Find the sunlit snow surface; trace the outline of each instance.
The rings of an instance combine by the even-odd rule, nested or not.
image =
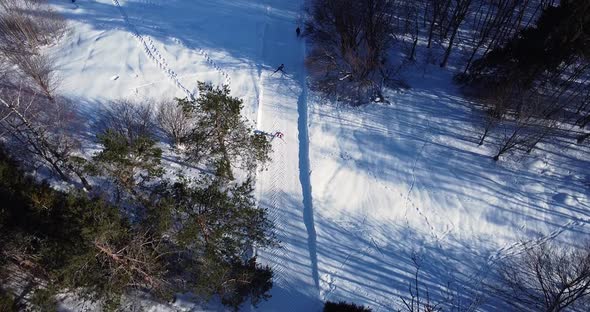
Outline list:
[[[70,34],[50,50],[58,67],[62,93],[78,101],[91,129],[99,108],[111,99],[166,99],[196,95],[196,81],[230,84],[233,95],[244,99],[246,113],[260,131],[282,131],[285,138],[273,140],[273,163],[257,176],[257,195],[262,206],[267,208],[277,225],[277,234],[282,243],[282,249],[257,251],[261,260],[274,268],[276,277],[271,299],[256,308],[244,306],[244,310],[273,311],[320,311],[324,300],[346,300],[370,306],[376,311],[392,310],[407,293],[414,271],[413,257],[423,265],[421,278],[434,299],[442,292],[470,298],[490,277],[495,262],[549,238],[569,243],[587,231],[589,205],[588,147],[575,147],[562,154],[571,141],[559,140],[542,146],[529,157],[492,162],[493,142],[478,148],[479,116],[451,82],[452,73],[433,66],[416,65],[407,67],[401,74],[411,89],[386,91],[391,105],[372,104],[353,109],[335,106],[306,90],[304,66],[305,42],[295,36],[295,28],[302,23],[303,0],[118,0],[78,0],[75,5],[68,0],[53,0],[54,6],[66,16],[71,26]],[[202,309],[182,297],[174,304],[151,306],[152,311],[198,310]],[[271,74],[283,62],[286,73]],[[72,303],[63,305],[65,310],[76,310]],[[480,309],[495,310],[489,302]],[[170,168],[179,169],[179,165],[169,161]]]

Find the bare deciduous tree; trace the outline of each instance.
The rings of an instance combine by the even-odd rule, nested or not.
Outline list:
[[[34,91],[22,89],[1,88],[0,93],[0,134],[15,152],[13,154],[24,161],[29,161],[33,163],[40,160],[46,164],[52,169],[65,181],[70,181],[69,174],[75,174],[87,190],[92,188],[81,171],[77,167],[74,162],[75,155],[79,147],[79,142],[71,136],[72,130],[77,121],[76,114],[70,102],[64,99],[56,99],[49,101],[43,97],[39,97]]]
[[[341,99],[355,103],[363,101],[381,91],[382,83],[388,71],[385,53],[392,39],[393,13],[392,15],[393,1],[383,0],[368,0],[364,1],[346,0],[316,0],[311,10],[310,17],[306,24],[306,32],[312,43],[312,48],[306,60],[306,64],[313,81],[312,86],[325,94],[336,95]]]
[[[33,84],[53,102],[55,96],[54,92],[57,86],[57,81],[54,68],[54,61],[48,56],[40,53],[40,47],[49,44],[64,34],[66,30],[65,20],[50,7],[44,0],[0,0],[0,61],[16,66],[21,77],[28,80]]]
[[[44,0],[0,0],[0,53],[7,54],[11,54],[34,53],[39,47],[50,43],[63,35],[67,29],[65,19],[51,8]]]
[[[452,0],[427,0],[426,2],[424,14],[424,20],[428,22],[428,39],[427,48],[430,48],[436,31],[436,26],[442,27],[442,21],[447,14]]]
[[[420,13],[422,1],[402,1],[396,9],[399,10],[396,14],[400,16],[397,20],[398,24],[401,22],[404,24],[397,26],[398,30],[404,35],[402,38],[402,42],[405,43],[404,37],[408,36],[411,42],[410,52],[406,54],[408,54],[408,60],[412,61],[416,61],[416,50],[418,43],[420,32],[419,11]]]
[[[438,303],[433,303],[430,297],[430,293],[427,287],[422,294],[422,286],[420,282],[420,276],[422,261],[415,253],[412,257],[412,261],[415,268],[414,277],[413,281],[409,283],[408,289],[410,295],[408,299],[402,298],[401,299],[406,311],[409,312],[437,312],[442,311],[442,306]]]
[[[493,129],[502,123],[505,119],[510,109],[510,100],[513,95],[513,90],[510,88],[492,87],[482,88],[476,87],[470,91],[474,98],[483,105],[483,122],[484,122],[482,134],[480,135],[478,144],[479,146],[483,145]]]
[[[445,36],[450,33],[449,42],[444,54],[442,62],[440,63],[440,67],[446,67],[454,44],[460,27],[468,13],[473,2],[473,0],[455,0],[454,5],[451,16],[449,18],[448,24],[445,31]]]
[[[469,70],[476,55],[481,52],[484,56],[493,49],[505,44],[506,40],[522,29],[529,26],[530,22],[537,19],[544,1],[522,0],[497,0],[492,4],[488,1],[478,1],[477,7],[473,9],[473,16],[470,27],[472,30],[472,34],[468,39],[470,42],[469,46],[470,52],[463,73],[464,75]]]
[[[161,129],[168,137],[171,142],[177,147],[179,147],[190,133],[194,125],[194,120],[186,110],[187,109],[183,107],[176,101],[170,101],[161,103],[158,110],[157,120]]]
[[[55,97],[54,92],[57,88],[58,82],[54,67],[54,61],[46,55],[32,54],[22,53],[24,54],[11,54],[8,58],[9,62],[17,66],[20,70],[24,78],[30,81],[28,85],[37,87],[41,93],[45,95],[50,101],[54,101]]]
[[[590,296],[590,249],[587,245],[582,248],[571,248],[559,247],[554,244],[545,243],[540,245],[529,248],[519,255],[505,260],[499,269],[500,281],[495,290],[507,303],[522,311],[539,311],[554,312],[567,310],[576,311],[587,311]]]
[[[413,252],[411,259],[415,269],[412,280],[408,284],[409,297],[401,297],[402,305],[394,309],[395,311],[418,312],[437,312],[446,311],[469,312],[477,311],[482,302],[482,290],[466,291],[462,288],[461,294],[455,289],[454,283],[449,282],[443,287],[436,287],[440,290],[435,291],[436,298],[431,297],[429,283],[425,282],[423,268],[424,260],[423,256]]]
[[[151,101],[146,101],[142,103],[137,103],[130,100],[119,100],[111,103],[106,107],[102,113],[102,127],[113,130],[123,135],[132,141],[142,137],[152,137],[156,126],[155,113],[155,104]]]

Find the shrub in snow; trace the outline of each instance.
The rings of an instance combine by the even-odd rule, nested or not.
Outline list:
[[[369,312],[373,311],[369,308],[359,305],[357,305],[353,303],[348,303],[343,301],[337,302],[333,302],[329,301],[325,303],[323,311],[326,312]]]
[[[306,63],[312,82],[311,87],[316,90],[328,95],[337,95],[339,99],[357,105],[369,100],[376,95],[381,98],[381,89],[384,83],[389,80],[391,70],[387,63],[386,52],[392,41],[392,19],[393,1],[380,0],[368,1],[344,0],[340,1],[324,0],[316,0],[312,6],[310,18],[306,23],[305,33],[311,42],[311,51],[306,59]]]

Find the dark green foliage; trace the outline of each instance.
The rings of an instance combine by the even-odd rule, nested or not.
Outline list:
[[[224,288],[221,292],[222,304],[233,307],[237,310],[240,305],[248,298],[251,298],[251,302],[255,307],[262,300],[266,300],[270,298],[269,292],[272,287],[272,281],[273,273],[269,266],[263,267],[258,266],[255,257],[243,263],[240,262],[232,264],[232,270],[227,278],[236,281],[224,284]]]
[[[65,194],[52,189],[46,184],[41,184],[26,176],[17,167],[3,152],[0,156],[0,200],[4,203],[0,208],[0,213],[3,217],[0,226],[0,254],[3,261],[0,265],[0,272],[16,266],[20,272],[31,275],[31,283],[36,286],[31,288],[32,298],[30,303],[45,311],[54,306],[53,295],[60,289],[79,289],[78,294],[91,300],[102,300],[107,299],[116,301],[130,285],[142,281],[145,288],[151,286],[136,268],[129,264],[130,256],[139,259],[138,254],[146,254],[143,261],[155,252],[153,244],[142,243],[140,252],[137,251],[139,244],[135,242],[139,236],[121,216],[118,209],[97,198],[89,198],[86,194],[78,193]],[[149,266],[140,268],[152,276],[157,276]],[[40,287],[39,281],[45,281],[51,288]],[[107,254],[104,250],[113,250],[113,254]],[[0,277],[8,275],[0,273]]]
[[[58,311],[57,307],[57,303],[55,297],[55,293],[50,289],[41,288],[35,291],[31,299],[31,304],[36,307],[41,311],[46,312],[56,312]]]
[[[13,296],[2,290],[4,289],[0,288],[0,311],[5,312],[17,312],[18,310],[15,302]]]
[[[242,255],[248,247],[255,245],[268,246],[271,242],[267,230],[271,227],[271,223],[266,217],[266,210],[256,207],[254,200],[252,182],[248,180],[241,184],[227,186],[221,179],[204,176],[193,184],[186,181],[177,183],[172,186],[169,196],[174,197],[175,213],[185,216],[180,221],[183,225],[179,233],[180,242],[187,246],[196,247],[200,249],[207,249],[213,246],[218,254],[237,256]]]
[[[259,163],[264,163],[269,160],[269,154],[271,150],[271,146],[265,135],[254,134],[252,129],[241,114],[243,103],[241,99],[230,96],[230,91],[227,86],[219,87],[214,87],[210,84],[199,82],[199,97],[193,101],[179,99],[179,103],[191,119],[195,120],[195,126],[185,140],[188,149],[187,153],[190,160],[199,163],[203,162],[208,166],[213,167],[218,176],[233,179],[233,169],[236,168],[252,172]]]
[[[179,104],[197,122],[186,143],[190,157],[215,169],[215,174],[205,174],[192,181],[179,176],[173,181],[164,180],[161,164],[162,153],[151,130],[151,110],[150,106],[134,107],[130,102],[115,103],[105,113],[106,127],[97,137],[102,148],[89,162],[81,161],[75,165],[98,178],[112,182],[93,189],[92,195],[82,192],[60,192],[25,175],[0,148],[0,200],[7,205],[0,207],[0,286],[15,268],[31,277],[26,305],[50,312],[55,306],[55,294],[63,292],[100,303],[104,311],[118,310],[124,295],[135,290],[147,292],[156,298],[167,299],[175,292],[192,292],[207,296],[218,295],[225,304],[236,309],[249,298],[253,305],[269,297],[268,292],[272,286],[272,270],[257,264],[252,249],[277,245],[266,211],[256,206],[251,179],[238,183],[232,181],[234,167],[252,173],[258,163],[269,160],[270,144],[264,135],[254,134],[241,115],[242,101],[229,96],[229,89],[200,84],[201,97],[195,101],[179,100]],[[2,296],[2,305],[12,305],[9,296]],[[10,288],[8,294],[18,291]]]
[[[254,155],[254,159],[263,164],[271,160],[269,155],[272,153],[272,146],[269,141],[266,135],[262,133],[256,133],[252,135],[250,145],[251,143],[251,148]]]
[[[266,267],[261,267],[256,264],[256,259],[250,256],[252,248],[262,248],[275,245],[276,241],[272,233],[272,223],[267,219],[266,210],[256,207],[251,183],[250,179],[239,185],[227,184],[225,179],[202,176],[199,180],[191,181],[185,179],[159,190],[160,194],[159,209],[148,209],[147,219],[152,226],[164,229],[170,240],[175,245],[172,249],[178,250],[177,266],[171,269],[182,275],[188,288],[182,290],[198,293],[205,296],[220,295],[224,304],[237,307],[249,296],[253,304],[269,297],[267,293],[272,286],[272,271]],[[173,228],[164,225],[175,219]]]
[[[162,152],[160,148],[156,147],[156,141],[147,134],[141,135],[134,138],[126,136],[125,134],[108,128],[104,133],[98,135],[99,142],[103,146],[103,150],[94,157],[95,162],[95,171],[112,178],[114,183],[122,189],[136,195],[138,191],[135,187],[145,187],[145,184],[162,175],[164,172],[160,165]]]
[[[349,303],[342,301],[335,303],[337,302],[331,302],[329,301],[325,303],[323,311],[326,312],[371,312],[372,310],[363,306],[354,304],[355,303]]]
[[[0,199],[4,204],[0,209],[0,214],[4,216],[0,228],[0,252],[5,260],[1,265],[0,271],[15,265],[21,270],[47,283],[52,288],[33,287],[31,304],[38,306],[42,311],[48,311],[53,302],[53,296],[58,290],[69,289],[78,289],[77,294],[88,299],[105,301],[114,308],[124,292],[131,288],[151,289],[157,296],[162,285],[160,279],[164,272],[164,264],[158,261],[159,247],[156,238],[135,229],[122,217],[119,209],[97,198],[89,198],[85,193],[75,193],[66,194],[54,190],[46,184],[40,184],[27,177],[19,170],[17,165],[2,154],[0,158]]]
[[[475,62],[470,75],[463,77],[472,80],[493,81],[499,83],[515,80],[524,86],[528,86],[544,72],[555,72],[563,62],[570,62],[576,57],[581,57],[587,60],[590,55],[590,1],[563,1],[558,7],[548,6],[539,19],[536,26],[525,29],[503,47],[493,50],[483,58]]]

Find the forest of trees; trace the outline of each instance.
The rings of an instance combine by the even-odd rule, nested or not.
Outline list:
[[[228,88],[199,83],[199,95],[195,100],[177,99],[160,103],[140,99],[105,103],[99,113],[95,141],[100,147],[94,155],[83,154],[81,133],[84,128],[76,101],[62,96],[52,60],[40,52],[42,47],[59,39],[68,31],[66,22],[44,2],[35,0],[0,0],[0,196],[3,204],[0,208],[0,311],[56,311],[58,294],[66,294],[96,303],[104,311],[117,310],[133,292],[142,292],[156,299],[171,300],[175,293],[193,293],[204,297],[218,296],[222,303],[236,309],[247,300],[255,305],[269,296],[273,273],[270,268],[257,263],[253,249],[278,247],[266,210],[258,207],[253,195],[253,174],[257,168],[270,160],[271,146],[266,136],[254,133],[242,114],[243,104],[240,99],[232,97]],[[168,138],[170,145],[188,166],[201,168],[201,174],[189,178],[181,172],[168,172],[162,165],[162,147],[157,136],[161,134]],[[235,179],[236,171],[243,179]],[[61,185],[58,191],[51,186]]]
[[[530,153],[539,143],[557,136],[578,134],[577,143],[582,144],[588,135],[571,129],[584,129],[590,121],[590,70],[590,30],[590,3],[583,1],[563,1],[557,6],[547,6],[533,25],[524,29],[501,45],[490,50],[480,58],[472,62],[465,72],[457,76],[457,80],[464,84],[467,92],[480,101],[486,110],[485,124],[478,143],[482,145],[490,133],[497,129],[502,133],[500,145],[494,159],[498,160],[500,156],[514,150],[518,150]]]
[[[357,105],[373,101],[386,101],[382,92],[384,87],[400,88],[405,85],[396,74],[400,69],[420,62],[446,67],[451,63],[456,76],[456,81],[462,88],[466,97],[472,100],[481,129],[476,141],[482,146],[491,135],[497,137],[491,141],[497,148],[493,158],[498,161],[501,156],[517,153],[530,153],[541,143],[562,137],[573,138],[582,145],[590,136],[586,128],[590,123],[590,3],[586,1],[518,0],[425,0],[416,1],[390,0],[352,1],[330,0],[316,0],[311,7],[306,32],[312,49],[307,58],[312,88],[340,102]],[[391,56],[392,49],[403,52],[406,57]]]
[[[340,100],[358,105],[369,100],[383,100],[381,92],[383,87],[397,84],[395,75],[404,63],[420,61],[430,63],[437,62],[442,68],[448,65],[452,55],[461,54],[462,60],[453,65],[462,67],[464,73],[470,69],[474,60],[503,45],[522,30],[532,25],[544,9],[553,6],[558,1],[528,0],[420,0],[416,1],[392,0],[349,1],[344,0],[314,0],[310,8],[309,18],[306,25],[306,32],[312,47],[307,59],[307,64],[312,81],[312,87]],[[393,45],[405,52],[406,58],[400,61],[398,56],[391,58],[390,49]],[[429,52],[418,59],[418,45],[425,46]],[[460,48],[456,47],[458,42],[462,43]]]

